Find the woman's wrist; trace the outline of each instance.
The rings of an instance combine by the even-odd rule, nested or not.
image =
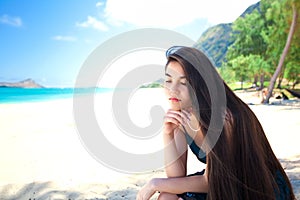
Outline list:
[[[164,144],[167,145],[174,141],[174,134],[164,134],[163,137]]]
[[[165,133],[164,132],[163,137],[166,139],[173,139],[174,137],[174,133],[167,133],[169,134]]]
[[[157,192],[159,191],[159,185],[158,187],[160,179],[158,178],[153,178],[152,180],[151,178],[150,185],[152,191]]]

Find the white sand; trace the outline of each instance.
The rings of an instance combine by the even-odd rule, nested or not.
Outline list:
[[[117,172],[97,162],[86,150],[79,138],[73,116],[73,108],[72,99],[30,103],[8,104],[0,104],[0,193],[1,199],[105,199],[135,199],[135,194],[143,184],[152,177],[164,176],[162,169],[151,173],[132,175]],[[300,126],[300,107],[255,105],[250,106],[257,115],[263,126],[276,155],[281,159],[289,174],[299,186],[300,162],[299,134]],[[137,95],[132,97],[132,103],[129,107],[129,112],[133,121],[142,126],[148,126],[151,122],[148,107],[152,105],[162,105],[165,109],[166,103],[161,89],[141,89]],[[162,147],[159,134],[146,141],[127,139],[119,134],[111,136],[107,135],[112,144],[116,145],[128,152],[135,151],[135,148],[143,149],[141,153],[155,151]],[[111,127],[114,133],[118,132],[111,116],[111,111],[106,104],[110,102],[109,94],[98,95],[96,107],[98,123],[103,123],[107,127]],[[193,158],[189,162],[189,172],[191,173],[203,166]],[[121,145],[129,143],[129,145]]]

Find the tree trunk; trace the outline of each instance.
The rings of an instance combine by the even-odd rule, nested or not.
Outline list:
[[[253,85],[252,83],[252,88],[255,88],[253,87],[257,88],[258,76],[256,74],[254,77]]]
[[[280,74],[277,86],[277,89],[281,89],[281,85],[283,80],[282,74],[281,76]]]
[[[243,90],[243,78],[241,81],[241,90]]]
[[[267,95],[263,103],[268,104],[269,102],[269,100],[272,95],[272,94],[276,80],[278,77],[282,69],[282,67],[284,63],[284,61],[290,47],[292,40],[296,27],[298,15],[298,13],[297,9],[295,5],[292,5],[293,11],[293,17],[292,22],[290,28],[285,46],[282,53],[277,67],[270,81],[270,84],[268,90]]]
[[[295,87],[299,82],[299,80],[297,80],[293,83],[292,88],[293,89],[295,89]]]
[[[261,74],[260,79],[260,88],[258,89],[262,90],[264,87],[264,81],[265,75],[263,74]]]
[[[278,89],[281,89],[282,82],[283,80],[286,67],[286,65],[283,65],[282,69],[279,75],[279,78],[277,86]]]

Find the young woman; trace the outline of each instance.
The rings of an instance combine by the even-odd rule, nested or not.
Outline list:
[[[224,200],[291,200],[295,199],[291,185],[287,176],[273,152],[260,123],[249,107],[235,95],[220,77],[206,55],[194,48],[184,47],[172,47],[167,52],[167,56],[165,88],[166,97],[170,102],[170,108],[165,115],[163,133],[165,148],[165,169],[167,178],[155,178],[148,182],[138,193],[137,200],[149,200],[156,191],[160,193],[158,199],[195,199]],[[200,161],[206,163],[206,169],[193,175],[187,175],[187,145]]]

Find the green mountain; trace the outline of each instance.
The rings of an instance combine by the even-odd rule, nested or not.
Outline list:
[[[194,47],[206,53],[216,67],[221,67],[222,63],[222,62],[226,62],[226,54],[229,46],[234,43],[234,39],[233,34],[239,34],[237,33],[233,33],[232,28],[232,23],[229,23],[225,24],[219,24],[208,29],[203,33],[195,44]],[[243,17],[247,14],[253,13],[252,12],[256,9],[260,10],[260,2],[257,3],[252,5],[245,10],[239,17]]]
[[[216,67],[220,67],[223,61],[225,61],[225,58],[228,47],[234,42],[232,35],[231,36],[232,30],[232,25],[233,24],[230,23],[226,24],[220,24],[212,27],[206,30],[201,36],[194,46],[196,48],[206,53]]]

